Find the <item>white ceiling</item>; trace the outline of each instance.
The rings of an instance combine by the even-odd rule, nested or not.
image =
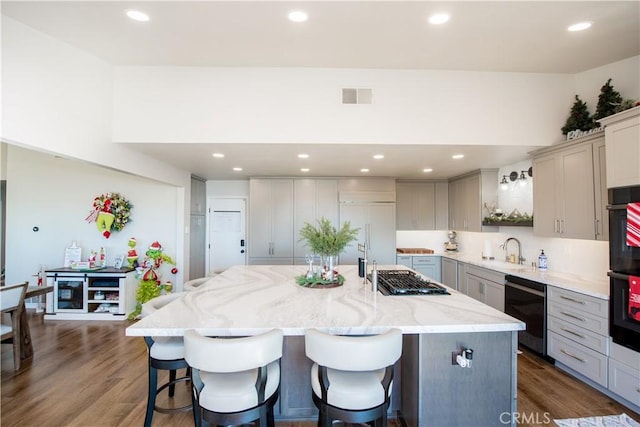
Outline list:
[[[3,1],[1,5],[3,14],[117,65],[241,66],[480,70],[545,73],[576,73],[640,54],[640,1],[544,1],[534,2],[512,1],[485,2],[387,1],[139,1],[133,2],[97,1]],[[473,147],[348,145],[338,147],[342,154],[323,169],[327,175],[352,176],[362,167],[370,167],[370,175],[410,178],[426,177],[414,171],[437,164],[449,166],[431,178],[441,178],[481,167],[496,167],[523,159],[532,147]],[[217,148],[208,144],[136,144],[131,146],[208,179],[277,175],[299,176],[300,161],[290,154],[299,149],[313,155],[307,161],[317,177],[313,163],[337,146],[317,145],[217,145],[224,150],[228,167],[234,158],[242,158],[243,173],[228,175],[228,168],[210,168],[211,153]],[[451,22],[436,28],[426,23],[430,13],[445,11],[452,15]],[[148,23],[133,22],[123,15],[127,7],[142,10],[152,17]],[[293,9],[306,10],[310,19],[304,23],[290,23],[285,16]],[[580,21],[593,21],[593,27],[585,32],[569,33],[565,27]],[[463,161],[451,162],[450,155],[463,147],[466,155]],[[385,153],[386,158],[373,166],[371,158],[373,151]]]

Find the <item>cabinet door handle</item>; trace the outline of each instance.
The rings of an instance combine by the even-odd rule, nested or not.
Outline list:
[[[600,235],[599,228],[599,222],[601,222],[597,219],[594,220],[595,232],[595,236],[599,236]]]
[[[578,337],[582,339],[585,339],[586,337],[584,335],[566,328],[562,327],[560,329],[568,333]]]
[[[562,219],[559,220],[560,228],[560,233],[563,234],[564,234],[564,220]]]
[[[581,300],[574,299],[563,295],[560,295],[560,298],[563,299],[576,303],[583,305],[587,304],[586,303],[585,301]]]
[[[579,320],[583,322],[586,322],[586,319],[580,317],[572,314],[570,313],[565,312],[561,311],[561,315],[562,314],[569,317],[574,318],[574,319]]]
[[[554,233],[559,233],[559,221],[560,220],[556,219],[554,221]]]
[[[560,351],[565,354],[583,363],[585,363],[587,362],[583,359],[563,349],[560,350]]]

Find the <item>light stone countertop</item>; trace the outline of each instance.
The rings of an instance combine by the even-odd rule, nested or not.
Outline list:
[[[524,323],[452,289],[450,295],[404,296],[384,296],[365,287],[355,265],[338,266],[338,271],[346,278],[344,286],[327,289],[309,289],[295,284],[295,277],[305,273],[307,266],[241,266],[232,267],[154,313],[127,328],[126,336],[182,336],[187,329],[195,329],[208,336],[227,336],[252,335],[274,328],[281,328],[285,335],[304,335],[307,328],[318,328],[334,334],[377,334],[395,326],[407,334],[514,331],[525,329]],[[379,270],[406,267],[402,266],[378,266]]]
[[[609,298],[609,281],[607,277],[598,278],[590,277],[582,277],[576,274],[558,272],[550,270],[542,271],[531,266],[514,264],[496,260],[483,260],[480,256],[468,254],[463,252],[448,252],[446,253],[422,254],[396,254],[402,256],[440,256],[492,270],[500,272],[504,274],[509,274],[542,283],[548,285],[573,291],[598,298],[608,300]]]

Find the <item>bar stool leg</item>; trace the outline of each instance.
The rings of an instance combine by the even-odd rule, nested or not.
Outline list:
[[[149,385],[147,406],[144,425],[146,427],[150,427],[151,425],[154,410],[156,398],[157,388],[157,369],[151,365],[151,362],[149,362],[149,378],[148,383]]]

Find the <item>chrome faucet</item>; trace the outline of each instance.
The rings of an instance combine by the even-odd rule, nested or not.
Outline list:
[[[522,255],[522,248],[521,243],[517,238],[513,237],[510,237],[505,240],[505,242],[500,246],[505,250],[506,254],[505,258],[506,262],[511,262],[509,258],[508,247],[509,242],[513,240],[517,243],[518,250],[517,261],[518,264],[524,264],[525,259]]]

